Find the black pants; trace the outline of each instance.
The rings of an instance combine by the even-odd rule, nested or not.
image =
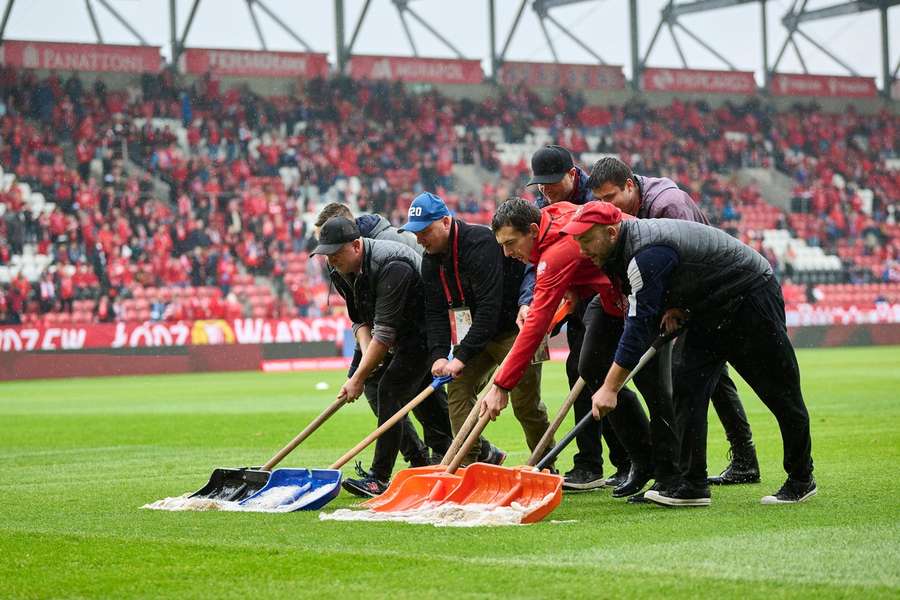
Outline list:
[[[609,460],[615,468],[627,471],[630,466],[630,458],[627,449],[619,439],[606,417],[582,430],[576,438],[577,452],[573,458],[574,468],[581,469],[596,473],[602,473],[603,465],[601,436],[605,441],[609,450]],[[585,336],[584,316],[589,303],[584,301],[578,303],[575,310],[567,319],[566,331],[569,353],[566,363],[566,371],[570,390],[579,376],[579,368]],[[586,386],[573,405],[573,411],[576,424],[583,416],[591,411],[592,406],[590,386]],[[634,395],[629,389],[623,393]]]
[[[680,457],[682,443],[674,405],[671,397],[663,392],[659,376],[658,359],[648,362],[635,376],[634,382],[648,407],[650,414],[649,422],[635,394],[626,388],[620,391],[617,400],[617,408],[606,417],[619,439],[625,447],[635,465],[653,469],[655,480],[668,483],[680,479],[682,469]],[[586,330],[580,372],[591,388],[598,389],[602,384],[614,360],[615,353],[624,327],[623,319],[608,315],[602,309],[599,298],[595,297],[588,306],[585,314]]]
[[[425,441],[423,445],[408,417],[402,420],[382,435],[376,442],[371,470],[380,479],[389,480],[399,451],[408,462],[411,458],[427,456],[427,445],[435,454],[444,455],[452,441],[446,394],[442,386],[433,392],[430,397],[413,409],[413,413],[422,425]],[[429,385],[433,380],[428,362],[428,354],[425,348],[415,347],[397,350],[385,364],[365,382],[365,393],[381,425]]]
[[[685,455],[689,460],[686,477],[694,485],[705,485],[707,474],[706,462],[707,416],[709,398],[719,379],[726,360],[734,367],[774,415],[778,423],[783,441],[784,469],[791,478],[807,482],[812,476],[811,442],[808,413],[802,396],[798,363],[786,330],[783,298],[778,284],[773,278],[766,286],[748,295],[728,318],[713,323],[694,319],[685,334],[675,374],[675,397],[685,418]]]
[[[711,396],[711,401],[718,417],[722,424],[730,446],[736,448],[747,446],[752,442],[752,432],[734,382],[729,375],[727,365],[723,365],[721,374]]]

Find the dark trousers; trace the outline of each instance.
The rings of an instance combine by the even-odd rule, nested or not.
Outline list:
[[[427,445],[435,454],[442,455],[448,450],[452,440],[446,395],[442,386],[412,411],[423,427],[425,443],[421,442],[408,416],[382,435],[376,442],[371,470],[380,479],[389,480],[399,451],[408,462],[411,458],[427,456]],[[428,353],[424,347],[397,350],[388,362],[366,380],[365,393],[381,425],[429,385],[433,380],[428,362]]]
[[[669,395],[664,393],[660,383],[658,359],[648,362],[634,378],[634,382],[644,399],[650,413],[649,422],[635,394],[626,388],[618,394],[617,408],[606,417],[627,451],[635,465],[653,469],[655,480],[663,482],[675,481],[681,477],[681,445],[680,428],[676,419],[674,403]],[[600,306],[599,298],[595,297],[588,306],[585,314],[586,332],[580,371],[590,387],[596,390],[601,386],[614,360],[615,354],[624,326],[623,319],[607,315]]]
[[[752,431],[734,382],[729,375],[727,365],[724,365],[716,386],[711,396],[711,401],[717,415],[722,424],[730,446],[735,449],[747,446],[752,442]]]
[[[685,455],[689,460],[686,477],[694,485],[705,485],[707,474],[706,457],[708,399],[719,380],[725,361],[731,364],[750,386],[777,419],[783,441],[784,469],[791,478],[807,482],[812,476],[811,442],[808,413],[801,393],[799,367],[786,329],[783,297],[778,283],[773,279],[764,287],[749,294],[728,318],[714,322],[693,319],[684,336],[674,378],[675,396],[685,420]]]
[[[602,473],[603,465],[601,438],[606,441],[609,452],[609,460],[615,468],[627,471],[630,465],[629,453],[606,418],[588,425],[576,438],[577,452],[573,458],[574,468],[581,469],[596,473]],[[579,368],[585,336],[584,316],[589,302],[579,302],[575,310],[567,319],[566,331],[569,353],[566,362],[566,371],[570,390],[579,376]],[[573,405],[573,411],[576,423],[591,411],[592,406],[590,386],[586,386]],[[629,389],[623,393],[634,395]]]

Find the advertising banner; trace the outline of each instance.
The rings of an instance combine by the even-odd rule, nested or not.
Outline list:
[[[479,60],[467,60],[363,55],[355,55],[350,59],[349,75],[355,79],[385,79],[395,81],[447,84],[479,84],[484,80],[484,74]]]
[[[207,72],[217,76],[306,78],[325,77],[328,73],[327,54],[226,49],[212,49],[190,48],[185,50],[182,56],[180,66],[184,73],[201,75]]]
[[[0,47],[0,63],[19,68],[69,71],[131,73],[159,72],[161,66],[160,46],[102,45],[73,43],[39,42],[12,40],[6,40]]]
[[[874,78],[866,77],[832,76],[797,74],[776,74],[772,77],[771,86],[772,95],[783,96],[837,97],[861,98],[876,97],[878,92]]]
[[[530,87],[565,88],[581,90],[625,90],[626,80],[621,66],[576,64],[538,63],[509,61],[502,64],[498,72],[498,79],[501,84],[512,85],[523,83]]]

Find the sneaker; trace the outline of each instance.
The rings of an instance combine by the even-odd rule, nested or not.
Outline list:
[[[685,483],[672,490],[649,490],[643,495],[646,499],[661,505],[674,507],[691,506],[708,506],[711,504],[710,493],[708,486],[696,486]]]
[[[613,475],[605,480],[605,486],[608,487],[614,488],[619,486],[627,480],[629,475],[631,466],[627,465],[628,466],[619,467]]]
[[[807,482],[802,482],[788,478],[779,490],[773,495],[765,496],[761,499],[761,503],[765,505],[786,504],[793,504],[803,502],[817,494],[817,486],[814,478]]]
[[[579,468],[574,468],[565,474],[562,486],[564,490],[577,491],[583,491],[605,487],[605,481],[601,473]]]
[[[384,493],[388,486],[388,481],[378,479],[371,471],[364,470],[358,461],[356,464],[356,472],[360,477],[357,479],[346,479],[342,482],[342,486],[345,490],[354,495],[359,497],[368,498],[374,497]]]
[[[499,466],[503,464],[507,457],[507,453],[497,447],[492,445],[488,454],[486,458],[480,462],[489,464]]]
[[[626,498],[626,503],[633,504],[651,504],[652,502],[646,498],[646,493],[637,493]],[[648,491],[655,491],[659,492],[663,489],[662,485],[659,483],[655,483]]]
[[[730,463],[719,475],[707,478],[710,485],[730,485],[760,483],[760,471],[754,445],[751,443],[741,448],[730,448],[728,454]]]

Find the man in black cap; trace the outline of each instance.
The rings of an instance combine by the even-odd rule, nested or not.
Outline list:
[[[674,181],[666,177],[656,178],[634,174],[628,165],[616,157],[603,157],[592,166],[587,186],[592,191],[593,199],[611,203],[625,213],[641,219],[669,218],[709,224],[707,217],[689,195],[678,187]],[[722,485],[749,483],[759,483],[760,472],[750,426],[735,385],[729,375],[726,365],[723,369],[711,398],[712,403],[725,431],[730,447],[731,463],[717,476],[709,478],[710,483]],[[650,427],[657,430],[656,437],[660,436],[660,428],[666,429],[658,415],[651,417]]]
[[[573,469],[566,473],[564,488],[571,490],[587,490],[603,486],[618,487],[628,480],[632,465],[627,452],[606,420],[589,425],[576,439],[578,451],[573,458]],[[593,200],[593,195],[587,184],[589,176],[584,170],[574,164],[573,156],[566,148],[556,145],[547,145],[535,152],[531,160],[532,176],[527,185],[537,185],[539,194],[535,201],[539,209],[561,201],[581,205]],[[583,318],[588,301],[579,302],[566,322],[566,334],[569,352],[566,362],[566,370],[570,389],[579,377],[578,368],[585,329]],[[576,422],[591,410],[590,391],[586,388],[576,399],[573,412]],[[601,437],[605,440],[609,449],[609,459],[616,469],[616,473],[604,481],[602,474],[602,448]],[[517,322],[522,325],[531,307],[523,305],[519,313]],[[634,396],[633,403],[638,402],[633,392],[626,388],[621,394]]]
[[[360,231],[361,237],[376,240],[399,242],[409,247],[421,256],[422,250],[413,234],[408,232],[401,232],[382,216],[374,214],[360,214],[356,219],[348,205],[342,203],[332,202],[325,205],[318,214],[314,225],[317,233],[329,219],[339,216],[354,221]],[[421,440],[414,426],[403,427],[400,452],[406,462],[412,467],[426,466],[440,460],[440,457],[430,457],[427,447]],[[365,394],[373,413],[377,415],[377,393],[379,377],[384,370],[378,369],[365,381]],[[362,358],[362,349],[357,341],[347,376],[352,377],[356,371]],[[343,279],[342,275],[329,265],[327,265],[328,275],[333,286],[338,286]]]
[[[379,424],[384,423],[405,404],[432,382],[425,327],[421,258],[415,251],[397,242],[363,239],[355,223],[343,217],[334,217],[324,223],[319,232],[319,243],[313,253],[326,256],[329,265],[340,275],[335,282],[337,290],[345,300],[355,335],[364,351],[358,367],[341,388],[337,398],[352,401],[361,395],[369,378],[378,370],[377,387],[373,392]],[[404,429],[413,427],[407,418],[380,436],[376,444],[371,470],[365,471],[358,465],[359,479],[346,479],[342,485],[347,491],[362,497],[379,495],[386,489],[400,448]],[[436,455],[444,455],[452,442],[446,397],[440,388],[414,410],[424,429],[426,442]]]

